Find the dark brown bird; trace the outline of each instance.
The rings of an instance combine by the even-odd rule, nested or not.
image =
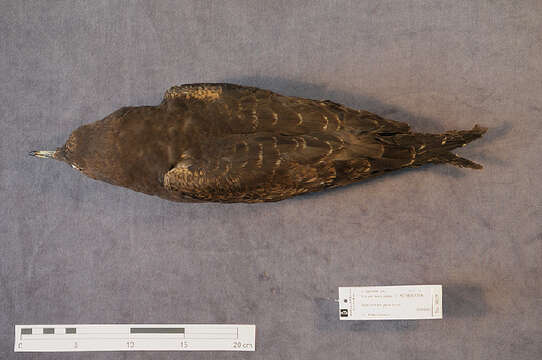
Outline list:
[[[79,127],[70,136],[65,145],[54,151],[33,151],[32,155],[52,158],[66,162],[89,177],[174,201],[254,202],[277,201],[297,195],[350,184],[397,169],[419,166],[430,163],[449,163],[455,166],[482,169],[480,165],[449,152],[483,135],[487,129],[477,126],[467,131],[449,131],[442,134],[428,134],[411,132],[408,124],[387,119],[363,110],[355,110],[328,100],[321,101],[280,95],[267,90],[230,84],[189,84],[169,88],[159,106],[124,107],[97,122]]]

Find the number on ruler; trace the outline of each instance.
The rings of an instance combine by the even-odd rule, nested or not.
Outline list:
[[[233,348],[236,349],[252,349],[252,344],[248,343],[243,343],[239,341],[235,341],[234,343],[233,341]]]
[[[181,341],[180,344],[180,348],[184,349],[189,347],[188,342],[189,341]]]
[[[127,342],[127,346],[130,350],[130,348],[134,348],[135,344],[134,345],[134,341],[129,341]]]

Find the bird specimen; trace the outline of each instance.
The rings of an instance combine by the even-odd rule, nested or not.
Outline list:
[[[163,101],[156,106],[123,107],[99,121],[79,127],[70,136],[65,145],[54,151],[32,151],[31,155],[64,161],[91,178],[170,200],[185,202],[261,202],[282,200],[297,195],[350,184],[402,168],[416,167],[431,163],[447,163],[461,167],[481,169],[481,165],[453,154],[452,150],[482,136],[487,130],[477,125],[471,130],[450,131],[439,134],[416,133],[411,131],[408,124],[384,118],[364,110],[356,110],[328,100],[315,100],[286,96],[262,89],[223,83],[211,84],[190,84],[172,87],[166,91]]]

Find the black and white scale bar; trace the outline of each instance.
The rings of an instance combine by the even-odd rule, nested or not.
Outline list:
[[[223,324],[76,324],[69,325],[15,325],[15,341],[14,348],[15,352],[59,352],[82,351],[228,351],[255,351],[255,325]]]

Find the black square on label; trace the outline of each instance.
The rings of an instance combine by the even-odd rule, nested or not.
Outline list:
[[[341,309],[340,312],[340,316],[343,317],[347,317],[348,315],[348,310],[346,309]]]

